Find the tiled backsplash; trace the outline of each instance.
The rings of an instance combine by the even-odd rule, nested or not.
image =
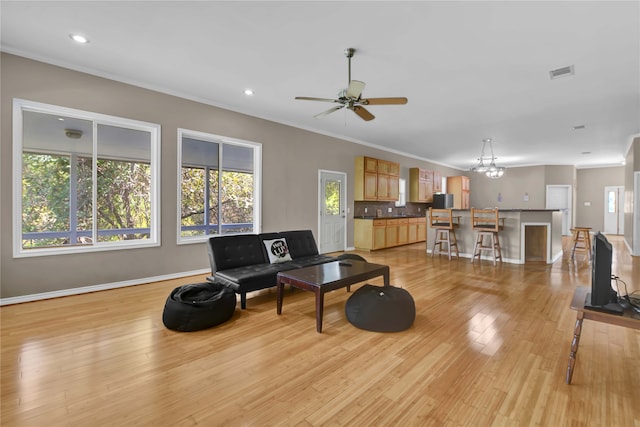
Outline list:
[[[423,216],[430,205],[426,203],[415,203],[407,202],[404,207],[396,207],[394,202],[379,202],[375,201],[369,202],[358,202],[354,202],[354,217],[371,216],[379,216],[383,217],[400,215],[415,216]],[[390,208],[392,212],[388,212]]]

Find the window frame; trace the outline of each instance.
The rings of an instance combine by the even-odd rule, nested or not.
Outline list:
[[[251,232],[256,234],[261,232],[261,222],[262,178],[261,172],[262,168],[262,144],[256,142],[187,129],[183,128],[177,128],[177,188],[176,241],[178,245],[207,242],[212,237],[219,236],[222,234],[212,234],[197,236],[192,236],[182,237],[182,230],[181,212],[182,200],[182,147],[183,138],[190,138],[220,144],[220,146],[227,145],[235,145],[253,149],[253,177],[254,181],[253,208],[253,231]],[[229,233],[224,235],[247,234],[245,233]]]
[[[81,110],[22,99],[13,98],[13,133],[12,137],[13,159],[12,171],[13,190],[13,205],[12,209],[13,217],[12,235],[13,247],[13,258],[20,258],[96,252],[129,249],[155,247],[160,246],[161,239],[160,232],[161,192],[160,171],[161,161],[160,157],[161,149],[161,126],[158,124]],[[24,111],[75,118],[92,122],[93,130],[93,142],[92,155],[94,163],[97,158],[97,125],[104,125],[149,132],[150,136],[150,161],[151,181],[150,200],[151,204],[149,238],[123,241],[107,242],[96,241],[89,245],[75,245],[24,249],[22,242],[22,182],[23,174],[22,165],[24,152],[23,135],[23,115]],[[94,168],[92,179],[92,183],[95,192],[97,176]],[[93,227],[97,227],[97,222],[93,221]]]

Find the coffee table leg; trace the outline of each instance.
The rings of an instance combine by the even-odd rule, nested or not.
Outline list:
[[[389,286],[390,284],[390,273],[388,267],[387,270],[383,273],[384,285],[385,286]]]
[[[323,312],[324,296],[324,292],[320,289],[315,290],[316,298],[316,328],[318,333],[322,333]]]
[[[572,341],[570,354],[568,364],[566,376],[566,384],[571,384],[573,372],[575,364],[580,338],[583,320],[584,313],[582,311],[578,311],[577,317],[574,329],[574,336]]]
[[[284,291],[284,284],[279,281],[278,280],[277,287],[277,314],[280,315],[282,310],[283,297]]]

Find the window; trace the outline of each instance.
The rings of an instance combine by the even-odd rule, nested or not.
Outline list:
[[[398,201],[395,202],[395,206],[398,207],[405,207],[406,205],[406,180],[401,178],[399,180],[399,197]]]
[[[259,217],[261,148],[260,144],[182,129],[178,129],[178,159],[179,183],[178,194],[179,206],[178,243],[197,242],[215,235],[259,232],[260,228]]]
[[[154,246],[159,245],[159,125],[50,105],[14,99],[14,256],[18,257]]]

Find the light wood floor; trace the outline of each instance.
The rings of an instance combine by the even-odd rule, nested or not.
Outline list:
[[[161,317],[166,297],[175,286],[201,281],[199,277],[2,307],[1,424],[5,426],[190,426],[344,425],[355,426],[488,426],[540,425],[545,426],[640,426],[640,331],[585,321],[572,386],[564,382],[575,317],[569,305],[575,286],[590,284],[590,265],[584,261],[570,262],[567,257],[551,266],[471,264],[468,259],[449,261],[445,256],[432,258],[424,252],[424,243],[372,253],[358,252],[370,261],[391,265],[391,283],[408,289],[416,301],[417,317],[412,329],[399,333],[374,333],[357,329],[345,319],[346,289],[326,294],[323,334],[315,332],[313,295],[308,292],[286,290],[282,316],[276,316],[276,290],[258,293],[248,300],[248,310],[237,309],[231,321],[212,329],[190,333],[173,332],[163,327]],[[628,282],[629,291],[640,288],[640,259],[632,258],[620,238],[614,238],[614,272]]]

